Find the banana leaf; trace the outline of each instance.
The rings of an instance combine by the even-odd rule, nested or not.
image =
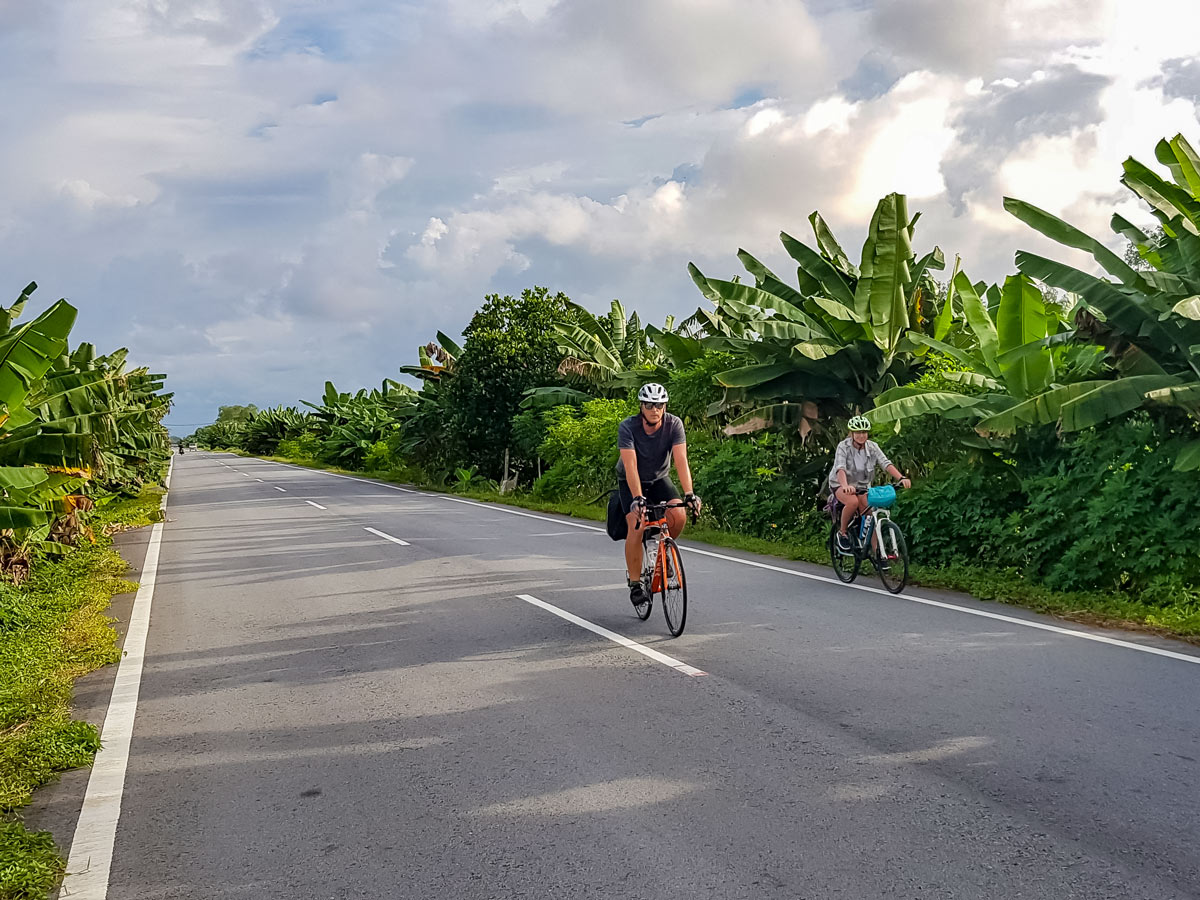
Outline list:
[[[943,372],[941,378],[947,381],[990,391],[999,391],[1002,387],[1001,383],[995,379],[981,373],[971,371]]]
[[[857,279],[860,274],[858,267],[851,262],[830,229],[818,212],[814,211],[809,218],[817,244],[823,256],[839,270],[850,278]]]
[[[761,262],[744,250],[739,249],[737,255],[743,266],[756,278],[756,286],[785,300],[797,306],[803,303],[806,295],[783,282]],[[807,293],[820,292],[820,284],[813,278],[808,286],[812,289]],[[801,283],[802,290],[807,286]]]
[[[1172,313],[1194,320],[1200,320],[1200,294],[1180,301],[1172,308]]]
[[[729,303],[736,304],[741,308],[749,308],[756,311],[773,310],[791,321],[806,322],[810,319],[799,307],[782,298],[754,286],[716,279],[707,279],[708,284],[720,298],[717,302],[722,305]]]
[[[1128,158],[1123,165],[1124,173],[1121,182],[1149,204],[1159,220],[1165,224],[1179,218],[1183,227],[1195,234],[1200,233],[1197,223],[1200,219],[1200,204],[1185,190],[1164,180],[1147,167],[1136,160]]]
[[[7,308],[0,307],[0,335],[7,334],[11,329],[12,323],[18,319],[26,304],[37,287],[37,282],[30,282],[21,293],[11,307]]]
[[[976,430],[982,435],[1012,435],[1020,426],[1058,423],[1060,418],[1062,406],[1074,398],[1081,396],[1110,381],[1092,380],[1057,386],[1014,405],[983,420],[976,425]]]
[[[868,412],[872,425],[899,421],[931,413],[944,413],[950,410],[970,410],[979,407],[982,401],[980,397],[944,391],[925,391],[919,390],[899,396],[887,391],[878,398],[882,402]]]
[[[743,388],[757,386],[774,380],[796,370],[790,363],[767,363],[736,368],[717,373],[715,377],[717,382],[726,387],[738,387]]]
[[[1027,276],[1006,277],[996,317],[997,349],[996,363],[1010,392],[1015,398],[1022,399],[1041,391],[1053,380],[1054,368],[1051,351],[1044,343],[1047,333],[1047,319],[1043,296]],[[1017,355],[1008,355],[1015,350],[1027,350]]]
[[[821,285],[822,293],[846,306],[854,308],[854,291],[843,274],[819,254],[800,241],[781,231],[780,238],[786,251],[810,277],[814,279]]]
[[[1102,243],[1059,218],[1031,204],[1006,196],[1002,202],[1005,210],[1040,233],[1066,246],[1088,252],[1108,272],[1125,285],[1141,290],[1149,290],[1148,286],[1140,274]]]
[[[1179,380],[1173,376],[1146,375],[1121,378],[1107,382],[1062,404],[1061,409],[1061,426],[1064,432],[1072,432],[1097,425],[1136,409],[1144,404],[1147,392],[1170,386]]]
[[[1164,405],[1181,407],[1190,411],[1194,414],[1200,413],[1200,382],[1190,381],[1186,383],[1148,390],[1145,395],[1147,400]]]
[[[0,337],[0,403],[10,411],[21,404],[35,381],[45,375],[68,346],[67,339],[78,311],[64,300],[59,300],[36,318]]]
[[[910,262],[913,256],[907,223],[906,201],[902,195],[891,194],[880,201],[873,216],[863,248],[859,279],[855,287],[855,312],[869,321],[872,340],[886,353],[894,351],[900,335],[909,323],[905,290],[911,280]]]
[[[955,293],[955,287],[954,283],[960,270],[961,264],[961,257],[956,255],[955,262],[951,273],[943,306],[935,320],[933,337],[939,341],[943,341],[953,324],[954,316],[953,304]]]
[[[960,272],[955,279],[955,288],[962,300],[963,312],[968,324],[975,336],[979,347],[980,354],[989,373],[999,374],[996,365],[996,356],[998,352],[998,337],[995,325],[990,317],[977,288],[964,273]]]
[[[1192,471],[1200,469],[1200,440],[1193,440],[1183,445],[1176,455],[1176,459],[1173,468],[1176,471]]]
[[[982,360],[978,359],[968,351],[954,346],[916,331],[910,331],[907,336],[910,341],[929,347],[957,361],[973,370],[980,368],[986,368]]]

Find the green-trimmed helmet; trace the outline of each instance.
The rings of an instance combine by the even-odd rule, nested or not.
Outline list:
[[[872,426],[870,420],[865,416],[861,415],[857,415],[850,418],[848,425],[848,430],[852,432],[865,431],[870,431]]]

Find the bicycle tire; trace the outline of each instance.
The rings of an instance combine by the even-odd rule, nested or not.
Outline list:
[[[836,538],[839,530],[836,525],[832,525],[827,543],[832,566],[838,579],[844,583],[851,583],[856,579],[861,567],[861,558],[857,553],[845,554],[838,549]]]
[[[652,597],[647,593],[648,599],[644,602],[634,606],[635,613],[640,620],[644,621],[648,619],[652,611]]]
[[[674,638],[682,634],[686,623],[687,607],[687,596],[686,581],[680,552],[673,539],[668,538],[663,541],[660,556],[662,565],[660,589],[661,601],[669,632]]]
[[[873,555],[873,563],[885,588],[892,594],[899,594],[907,584],[909,561],[905,539],[899,526],[889,519],[881,523],[878,537],[880,546],[887,549],[893,543],[897,552],[895,559],[881,557],[878,551]]]

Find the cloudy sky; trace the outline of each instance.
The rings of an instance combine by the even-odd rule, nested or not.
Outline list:
[[[1112,210],[1149,220],[1119,186],[1120,161],[1132,154],[1152,164],[1155,141],[1182,131],[1200,147],[1200,6],[1190,0],[470,0],[0,0],[0,81],[7,127],[0,153],[0,298],[38,280],[37,308],[66,295],[81,311],[75,334],[168,374],[177,402],[168,423],[180,434],[211,420],[222,403],[290,404],[319,397],[326,377],[348,390],[392,377],[438,329],[457,336],[486,295],[542,283],[600,312],[616,297],[652,321],[689,314],[703,301],[685,273],[688,260],[720,278],[736,273],[739,246],[788,272],[777,238],[780,229],[808,238],[807,214],[819,208],[854,255],[877,198],[896,189],[922,212],[917,251],[936,243],[976,278],[999,279],[1012,270],[1013,251],[1044,246],[1000,207],[1003,195],[1019,195],[1103,236]]]

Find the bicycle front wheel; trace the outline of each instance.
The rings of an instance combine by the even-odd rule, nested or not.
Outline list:
[[[828,540],[828,545],[832,566],[838,579],[846,584],[854,581],[858,574],[861,563],[861,559],[855,552],[845,553],[838,548],[837,541],[838,528],[835,524],[831,528]]]
[[[660,580],[659,591],[668,629],[672,636],[677,637],[684,631],[687,611],[687,593],[685,577],[680,553],[678,547],[672,539],[668,538],[663,541],[660,553]]]
[[[880,523],[878,538],[881,549],[876,549],[873,561],[882,583],[889,592],[896,594],[903,590],[907,582],[909,563],[905,539],[899,527],[889,519]]]

